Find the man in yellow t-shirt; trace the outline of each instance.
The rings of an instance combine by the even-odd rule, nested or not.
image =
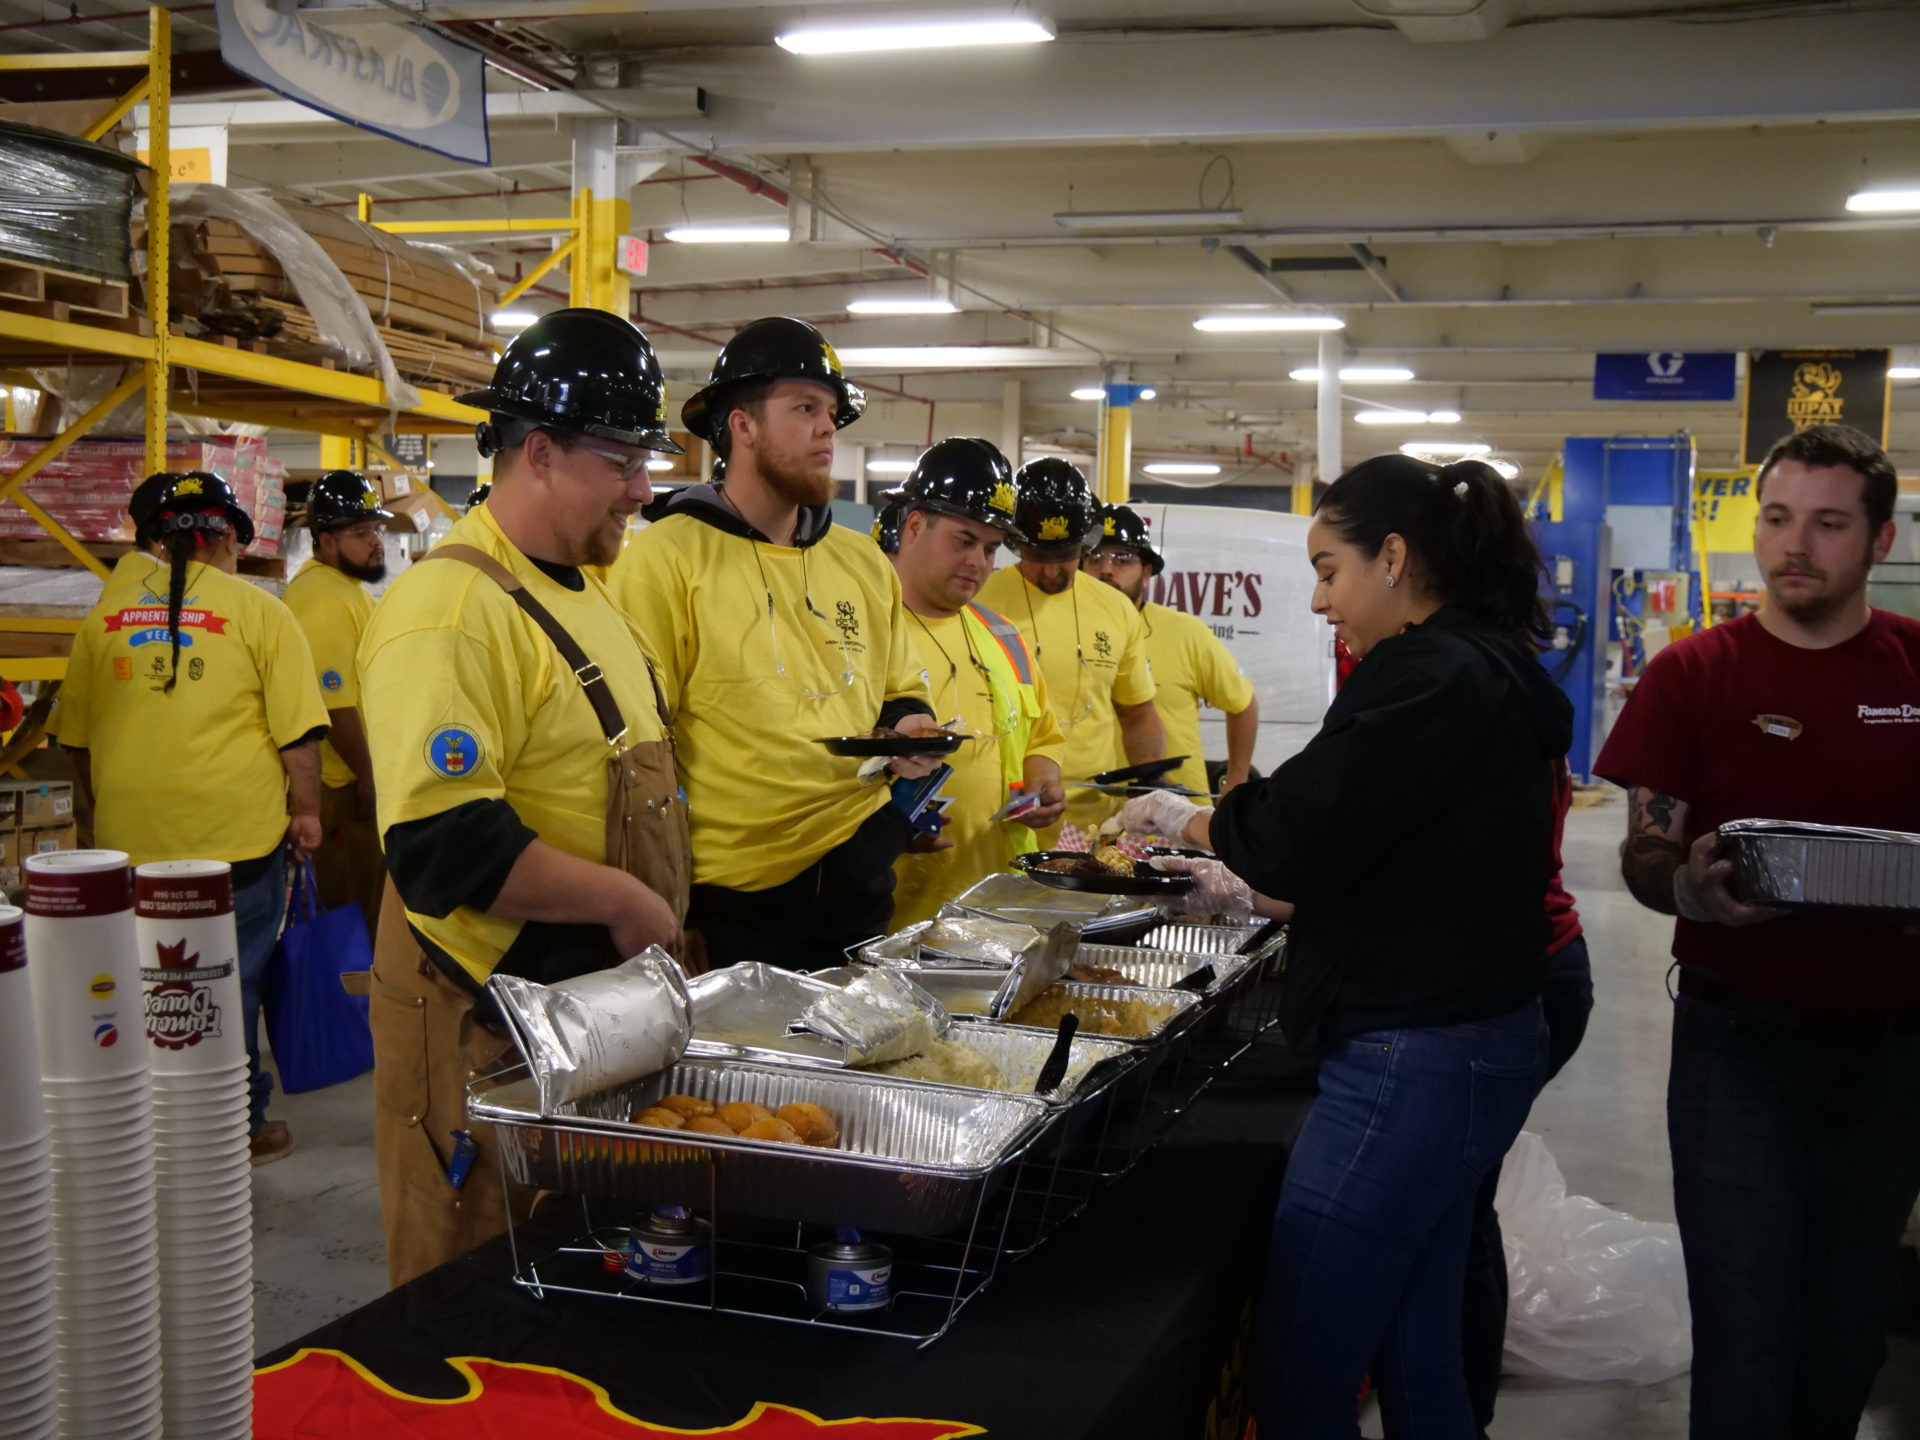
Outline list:
[[[231,864],[246,1048],[250,1065],[250,1131],[254,1163],[280,1158],[293,1146],[286,1122],[265,1120],[272,1079],[259,1065],[258,1021],[262,982],[285,907],[288,850],[308,855],[319,845],[319,746],[328,724],[306,640],[284,603],[237,576],[238,551],[253,540],[253,523],[223,478],[206,472],[160,473],[141,485],[130,504],[140,548],[121,558],[78,633],[48,729],[75,757],[79,821],[101,847],[126,851],[134,864],[175,859],[218,859]]]
[[[358,703],[359,687],[355,656],[374,604],[367,586],[385,577],[384,528],[391,515],[364,474],[340,469],[320,476],[311,486],[305,512],[315,550],[288,584],[283,597],[306,633],[329,716],[330,732],[321,747],[323,843],[313,860],[323,902],[328,908],[359,903],[371,937],[375,931],[385,871],[374,821],[376,788]]]
[[[1164,732],[1154,704],[1155,686],[1147,658],[1145,627],[1136,609],[1112,590],[1081,572],[1082,557],[1098,531],[1098,506],[1081,472],[1064,459],[1045,457],[1029,462],[1015,475],[1016,523],[1027,539],[1016,545],[1017,564],[997,570],[980,589],[979,599],[1016,624],[1047,680],[1050,701],[1066,738],[1060,766],[1068,783],[1119,767],[1160,759],[1164,754]],[[1065,819],[1089,830],[1118,808],[1119,799],[1069,785]],[[1058,828],[1041,834],[1042,848],[1051,848]]]
[[[954,770],[941,791],[950,798],[937,848],[911,850],[896,862],[895,928],[929,918],[944,903],[990,874],[1007,869],[1012,857],[1038,848],[1033,833],[1055,823],[1065,807],[1058,756],[1065,742],[1048,703],[1044,676],[1034,667],[1016,626],[972,598],[992,570],[994,553],[1003,539],[1016,538],[1011,468],[996,447],[982,439],[959,438],[940,441],[922,454],[899,494],[894,563],[910,620],[909,631],[929,680],[936,716],[969,739],[947,762]],[[1005,820],[995,817],[1011,802],[1030,799],[1031,805]]]
[[[393,887],[382,906],[371,981],[376,1153],[391,1280],[397,1285],[505,1229],[508,1200],[491,1131],[465,1117],[466,1081],[502,1063],[510,1042],[491,1028],[492,1006],[475,1007],[484,982],[498,970],[550,984],[609,967],[653,944],[679,951],[686,865],[684,817],[667,734],[641,642],[590,571],[617,553],[632,513],[650,494],[645,463],[652,452],[679,453],[667,434],[663,378],[650,344],[634,325],[603,310],[552,311],[510,343],[488,388],[459,398],[491,413],[478,435],[482,455],[496,456],[493,493],[395,582],[375,610],[359,649],[360,695],[377,788],[378,818]],[[609,762],[633,763],[626,803],[609,816]],[[623,815],[632,844],[623,864],[610,850],[609,824]],[[458,1132],[470,1133],[474,1153],[462,1157]]]
[[[1103,513],[1102,536],[1086,567],[1097,578],[1121,592],[1139,608],[1148,631],[1148,652],[1157,689],[1156,702],[1166,731],[1168,754],[1189,757],[1164,779],[1204,795],[1209,789],[1199,727],[1199,707],[1202,702],[1226,713],[1227,763],[1219,794],[1247,780],[1258,735],[1258,709],[1253,686],[1219,637],[1198,617],[1145,600],[1148,581],[1162,572],[1165,561],[1153,544],[1145,521],[1128,506],[1107,506]]]
[[[940,757],[865,759],[833,755],[818,741],[888,729],[909,736],[935,729],[925,677],[909,639],[898,578],[867,536],[832,524],[834,434],[864,410],[865,394],[845,380],[831,347],[810,324],[778,318],[753,322],[722,349],[708,384],[682,407],[683,422],[712,444],[724,463],[724,481],[679,490],[644,512],[651,523],[621,553],[608,583],[615,599],[655,649],[689,803],[695,868],[687,927],[700,933],[715,965],[753,959],[808,971],[844,962],[844,947],[888,930],[893,904],[893,865],[911,836],[907,817],[889,801],[888,772],[924,777]]]

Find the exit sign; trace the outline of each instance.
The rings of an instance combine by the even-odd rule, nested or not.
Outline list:
[[[648,270],[649,246],[645,240],[632,236],[624,236],[617,242],[616,255],[616,264],[619,269],[634,276],[645,276]]]

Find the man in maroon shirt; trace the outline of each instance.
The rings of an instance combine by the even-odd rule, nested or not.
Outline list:
[[[1669,646],[1648,667],[1594,767],[1631,794],[1622,874],[1641,904],[1678,917],[1672,949],[1679,968],[1668,1097],[1669,1134],[1694,1327],[1692,1440],[1851,1440],[1883,1357],[1896,1246],[1920,1186],[1920,943],[1896,917],[1843,911],[1781,913],[1740,899],[1715,833],[1722,821],[1758,817],[1920,832],[1920,623],[1868,607],[1867,573],[1891,548],[1896,476],[1885,454],[1861,431],[1817,425],[1780,441],[1761,468],[1755,548],[1768,594],[1762,609]]]

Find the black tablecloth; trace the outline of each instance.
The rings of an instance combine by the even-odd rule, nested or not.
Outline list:
[[[263,1358],[258,1400],[257,1440],[438,1435],[553,1440],[574,1436],[711,1433],[783,1440],[815,1432],[812,1418],[921,1417],[827,1431],[846,1440],[928,1440],[983,1432],[993,1437],[1239,1440],[1245,1428],[1244,1355],[1251,1306],[1285,1155],[1311,1101],[1309,1089],[1264,1045],[1205,1094],[1157,1147],[1033,1254],[1007,1267],[931,1347],[751,1319],[567,1296],[538,1300],[513,1285],[506,1241],[495,1241]],[[464,1373],[447,1362],[460,1356],[554,1369],[601,1387],[618,1418],[567,1377],[481,1366]],[[455,1399],[475,1395],[474,1405],[413,1406],[404,1397]],[[302,1349],[342,1352],[355,1366],[324,1355],[295,1358]]]

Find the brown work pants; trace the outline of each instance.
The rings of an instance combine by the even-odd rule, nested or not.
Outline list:
[[[391,1284],[397,1286],[505,1231],[510,1204],[517,1220],[527,1217],[535,1191],[504,1182],[492,1129],[466,1120],[465,1096],[468,1080],[498,1069],[512,1056],[512,1042],[487,1030],[472,1019],[472,996],[434,966],[408,928],[402,903],[389,885],[383,902],[370,987],[370,1015],[374,1049],[375,1149]],[[457,1128],[470,1131],[479,1148],[463,1187],[456,1191],[447,1176]]]
[[[320,817],[324,842],[312,857],[323,906],[330,909],[354,902],[362,908],[370,938],[377,936],[382,896],[386,886],[386,871],[377,828],[372,817],[361,818],[358,787],[353,784],[322,788]]]

